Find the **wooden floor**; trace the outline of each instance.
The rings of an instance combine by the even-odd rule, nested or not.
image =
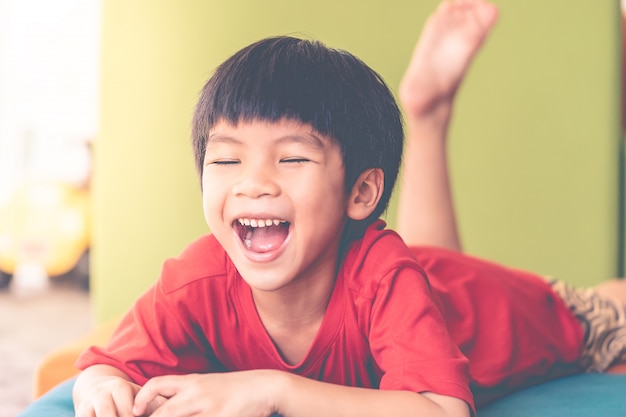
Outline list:
[[[91,326],[91,318],[88,292],[73,285],[53,282],[48,289],[42,293],[27,295],[17,295],[6,289],[0,290],[0,417],[14,417],[26,407],[32,399],[33,385],[33,372],[40,360],[53,349],[85,333]]]

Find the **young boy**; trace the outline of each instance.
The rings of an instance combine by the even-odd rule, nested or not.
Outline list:
[[[212,234],[193,243],[177,258],[166,262],[160,280],[137,301],[106,348],[91,347],[77,362],[83,370],[74,387],[76,416],[187,415],[257,416],[382,415],[469,416],[475,412],[470,383],[481,400],[499,390],[522,386],[562,369],[579,370],[584,328],[552,286],[536,276],[461,255],[445,166],[445,134],[454,94],[463,74],[497,17],[496,8],[479,0],[444,3],[429,20],[401,86],[401,99],[408,117],[409,144],[399,228],[409,243],[423,245],[410,249],[377,218],[384,211],[399,168],[403,134],[399,112],[387,87],[373,71],[349,54],[293,38],[271,38],[244,48],[220,66],[203,90],[194,117],[193,137],[196,160],[202,180],[204,213]]]
[[[284,416],[383,415],[469,416],[474,405],[468,379],[468,362],[450,338],[443,318],[434,301],[425,274],[401,239],[377,220],[385,209],[399,169],[403,144],[401,115],[390,90],[376,73],[351,54],[326,48],[320,43],[285,37],[262,40],[239,51],[220,66],[203,89],[195,111],[192,136],[196,162],[202,180],[204,215],[212,234],[193,243],[176,259],[166,262],[160,280],[137,301],[105,348],[92,348],[80,357],[78,366],[84,370],[75,383],[74,395],[77,416],[183,415],[266,416],[276,413]]]

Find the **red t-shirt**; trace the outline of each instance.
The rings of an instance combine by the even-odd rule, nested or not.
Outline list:
[[[281,357],[258,316],[249,287],[239,274],[223,249],[212,235],[206,236],[191,244],[178,258],[166,261],[160,279],[136,303],[126,315],[106,348],[92,347],[79,358],[77,366],[83,369],[94,364],[108,364],[120,369],[141,385],[152,376],[257,369],[278,369],[314,379],[343,385],[420,392],[428,391],[462,399],[473,407],[473,399],[469,387],[468,362],[451,339],[442,315],[433,299],[427,278],[412,253],[394,232],[384,230],[384,222],[377,222],[368,229],[363,239],[352,244],[340,269],[321,327],[307,354],[299,364],[289,366]]]
[[[489,398],[492,394],[489,390],[495,387],[502,393],[540,380],[549,373],[570,372],[575,369],[583,344],[583,331],[581,325],[562,300],[542,277],[526,272],[508,268],[461,253],[433,247],[418,247],[412,249],[417,259],[427,272],[436,300],[445,318],[452,338],[470,360],[471,385],[476,395],[476,402],[481,403],[480,393]]]

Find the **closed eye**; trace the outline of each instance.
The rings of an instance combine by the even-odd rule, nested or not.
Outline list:
[[[300,163],[311,162],[311,160],[304,158],[299,158],[295,157],[293,158],[285,158],[280,160],[281,163]]]
[[[240,163],[240,161],[238,160],[217,160],[209,163],[208,165],[215,165],[222,166],[235,165]]]

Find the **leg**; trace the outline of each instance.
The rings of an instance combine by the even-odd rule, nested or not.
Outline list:
[[[601,296],[615,300],[626,306],[626,280],[622,279],[613,279],[601,283],[594,287],[595,291]]]
[[[449,182],[446,152],[446,136],[455,94],[473,58],[497,20],[498,12],[494,5],[481,0],[444,1],[427,21],[400,86],[399,95],[407,120],[407,146],[401,184],[398,224],[398,231],[409,245],[434,245],[456,250],[461,248],[456,223]]]

